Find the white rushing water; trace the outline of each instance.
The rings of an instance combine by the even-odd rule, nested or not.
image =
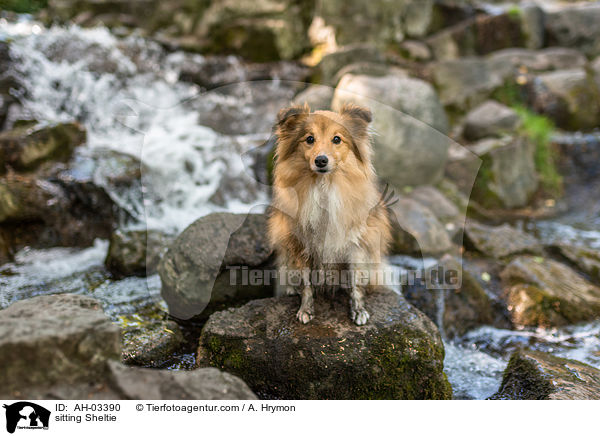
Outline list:
[[[23,111],[13,117],[33,118],[43,122],[61,122],[77,120],[85,126],[88,135],[87,144],[77,151],[91,157],[96,150],[113,150],[142,160],[144,204],[133,204],[131,194],[124,198],[108,184],[106,188],[110,195],[133,216],[150,227],[177,232],[199,217],[218,210],[246,212],[252,207],[267,204],[266,189],[255,180],[242,160],[242,154],[255,147],[268,138],[270,132],[267,128],[275,114],[265,114],[265,120],[253,134],[240,135],[220,133],[200,122],[204,115],[213,116],[224,105],[236,106],[251,112],[257,110],[255,101],[259,85],[240,85],[233,95],[213,92],[204,94],[198,86],[178,80],[183,53],[166,53],[158,44],[139,38],[118,39],[105,28],[83,29],[76,26],[44,28],[31,20],[12,23],[0,18],[0,39],[11,39],[11,56],[18,58],[15,67],[27,89],[21,100]],[[283,103],[292,97],[291,91],[275,83],[273,95]],[[202,62],[202,57],[196,56],[195,61]]]

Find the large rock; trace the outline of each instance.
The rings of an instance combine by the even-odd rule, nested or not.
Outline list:
[[[392,252],[394,253],[415,254],[420,252],[424,255],[439,254],[449,251],[452,247],[452,243],[444,225],[440,222],[434,213],[426,206],[411,198],[401,197],[396,204],[391,207],[392,237],[393,235]]]
[[[15,250],[27,246],[43,248],[55,246],[90,246],[96,238],[108,238],[112,231],[113,225],[120,213],[119,209],[104,190],[91,182],[75,180],[67,174],[60,174],[44,179],[34,176],[10,174],[0,179],[0,227],[4,232],[7,244]]]
[[[257,397],[240,378],[214,368],[202,368],[191,371],[176,371],[133,368],[114,362],[109,362],[109,382],[120,398],[134,400],[164,400],[168,399],[187,400],[253,400]]]
[[[483,139],[467,149],[456,149],[450,156],[450,160],[446,169],[447,176],[458,184],[467,194],[471,193],[471,199],[486,208],[514,208],[526,206],[538,187],[538,180],[534,160],[535,144],[523,137],[505,137],[497,139]],[[471,175],[479,169],[474,185]],[[472,183],[461,186],[464,180]]]
[[[171,399],[176,400],[257,399],[241,379],[213,368],[177,372],[173,371],[129,368],[118,362],[121,352],[120,329],[104,315],[97,300],[84,296],[65,294],[42,296],[18,302],[0,311],[0,363],[3,369],[0,375],[0,397],[14,399],[98,399],[102,400],[131,399]]]
[[[600,54],[600,30],[597,25],[600,19],[600,5],[594,2],[590,2],[590,4],[559,8],[546,14],[546,27],[549,45],[569,47],[575,48],[582,51],[589,56],[595,56]]]
[[[469,221],[465,227],[466,245],[474,248],[478,251],[486,255],[497,259],[501,259],[512,255],[528,253],[529,254],[540,254],[542,250],[541,243],[534,237],[507,224],[494,227],[481,224],[474,221]]]
[[[112,323],[102,310],[98,301],[84,296],[67,294],[63,295],[41,296],[17,302],[0,312],[0,365],[3,369],[0,374],[0,390],[7,394],[25,387],[45,386],[57,383],[69,384],[96,379],[98,375],[106,373],[105,360],[120,358],[120,332],[118,326]]]
[[[379,177],[392,184],[397,189],[407,185],[411,186],[435,183],[441,179],[446,161],[449,141],[446,136],[448,124],[444,111],[434,90],[428,83],[399,74],[392,74],[380,77],[347,74],[340,81],[336,89],[332,104],[333,109],[339,109],[344,102],[352,101],[370,108],[373,114],[373,129],[378,133],[374,138],[374,165]]]
[[[19,171],[33,170],[45,161],[66,161],[71,157],[75,147],[83,143],[86,139],[86,132],[80,124],[75,122],[45,126],[23,127],[0,133],[0,172],[4,172],[7,166]]]
[[[553,246],[558,252],[572,263],[581,271],[588,275],[596,284],[600,284],[600,251],[580,246],[559,243]]]
[[[462,112],[481,103],[487,99],[495,89],[499,88],[504,83],[505,77],[495,69],[483,58],[468,57],[466,58],[442,61],[433,63],[431,67],[432,78],[438,91],[442,104],[456,111]]]
[[[557,357],[547,353],[529,350],[521,350],[515,352],[511,357],[507,367],[504,372],[502,383],[499,390],[491,399],[530,400],[600,400],[600,370],[575,360]]]
[[[562,47],[551,47],[540,50],[533,50],[521,48],[511,48],[498,51],[493,53],[488,56],[488,62],[492,68],[509,73],[515,70],[524,69],[531,72],[538,72],[558,70],[573,68],[581,68],[585,67],[587,60],[583,54],[575,49]]]
[[[168,304],[170,314],[178,318],[187,319],[201,314],[209,303],[222,304],[227,301],[241,301],[269,295],[271,289],[263,283],[255,286],[240,284],[238,279],[235,284],[231,284],[230,279],[233,273],[240,280],[241,267],[266,267],[272,252],[267,239],[266,230],[266,217],[261,214],[248,214],[214,213],[198,220],[185,229],[171,245],[159,264],[158,270],[162,281],[161,294]],[[237,267],[235,271],[227,270],[229,267]]]
[[[557,326],[595,319],[600,315],[600,288],[594,285],[579,275],[569,267],[553,260],[530,256],[520,256],[511,261],[501,274],[504,286],[504,295],[514,323],[523,326]]]
[[[304,2],[292,1],[277,2],[270,0],[261,0],[250,2],[240,2],[236,0],[224,0],[216,2],[211,2],[209,7],[204,11],[199,24],[197,33],[200,40],[204,42],[202,49],[213,54],[234,53],[251,60],[262,62],[272,60],[296,58],[309,48],[308,28],[313,17],[312,2]]]
[[[326,26],[330,26],[334,29],[337,44],[342,45],[363,42],[383,48],[387,48],[392,44],[401,42],[407,36],[417,38],[423,37],[428,31],[432,24],[434,2],[430,0],[410,0],[399,3],[382,0],[376,0],[366,3],[359,0],[342,1],[338,0],[320,0],[317,5],[317,14],[322,17]]]
[[[592,129],[600,125],[600,89],[596,85],[594,77],[582,68],[549,72],[538,75],[531,83],[529,87],[529,94],[530,104],[535,111],[549,117],[560,127],[571,130]]]
[[[298,81],[303,82],[307,80],[309,69],[296,62],[286,61],[280,61],[261,63],[248,62],[236,56],[203,56],[195,54],[186,56],[181,64],[179,76],[180,80],[194,83],[208,90],[246,81],[274,80]]]
[[[469,140],[476,140],[491,136],[497,136],[507,132],[513,132],[520,125],[520,117],[514,110],[504,105],[492,100],[488,100],[475,108],[468,113],[465,120],[463,135]]]
[[[144,276],[153,274],[156,270],[158,264],[162,256],[167,250],[173,238],[157,230],[117,230],[111,235],[109,247],[105,263],[107,267],[115,277],[136,276]]]
[[[313,76],[315,82],[335,86],[339,78],[337,73],[345,67],[358,61],[365,63],[381,65],[385,65],[385,58],[384,53],[371,45],[362,43],[360,44],[352,44],[340,47],[333,52],[326,54],[315,68],[315,72]]]
[[[306,102],[312,110],[331,110],[331,103],[334,93],[334,88],[323,85],[310,85],[310,86],[295,96],[293,102],[295,104],[302,105]]]
[[[465,20],[455,25],[442,30],[426,39],[436,59],[441,60],[457,59],[465,56],[482,55],[498,50],[510,47],[517,47],[524,46],[526,41],[521,22],[521,17],[505,13],[493,15],[479,15]]]
[[[240,308],[214,313],[207,322],[200,338],[199,363],[219,367],[241,377],[261,396],[285,399],[400,399],[451,398],[451,388],[443,372],[443,345],[438,331],[429,319],[392,291],[383,289],[367,297],[367,307],[371,315],[368,325],[359,327],[353,324],[348,316],[347,301],[340,296],[332,301],[321,295],[315,301],[315,317],[308,325],[298,323],[295,316],[300,301],[296,296],[253,301]]]
[[[451,339],[462,335],[472,329],[485,325],[495,325],[499,327],[507,327],[503,312],[498,302],[490,297],[478,281],[468,272],[464,269],[457,259],[447,255],[442,258],[440,262],[430,269],[441,271],[447,275],[452,272],[459,281],[459,285],[453,288],[445,289],[433,289],[424,283],[403,287],[403,293],[408,301],[426,314],[441,330],[445,338]]]

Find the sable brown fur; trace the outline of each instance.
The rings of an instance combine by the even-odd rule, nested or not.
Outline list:
[[[313,292],[327,287],[311,284],[310,271],[344,269],[360,275],[364,280],[352,280],[347,286],[350,296],[350,317],[358,325],[366,324],[369,317],[364,301],[366,288],[375,284],[382,269],[390,239],[390,226],[386,208],[382,201],[371,159],[372,150],[368,132],[368,125],[372,118],[370,110],[351,104],[345,104],[339,112],[321,111],[311,112],[307,104],[280,110],[276,127],[277,142],[275,155],[273,199],[268,225],[269,239],[276,252],[279,272],[277,295],[300,294],[303,300],[296,317],[305,324],[314,317]],[[289,277],[296,277],[296,281],[289,283]]]

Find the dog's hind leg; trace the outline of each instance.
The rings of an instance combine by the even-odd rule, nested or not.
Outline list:
[[[301,305],[297,313],[297,319],[304,324],[308,323],[309,321],[313,319],[314,313],[314,308],[313,291],[311,285],[306,285],[303,289],[301,293]]]

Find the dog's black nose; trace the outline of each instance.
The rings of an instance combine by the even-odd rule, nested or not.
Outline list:
[[[327,156],[323,155],[320,155],[315,158],[315,164],[318,168],[322,168],[326,167],[328,163],[328,159]]]

